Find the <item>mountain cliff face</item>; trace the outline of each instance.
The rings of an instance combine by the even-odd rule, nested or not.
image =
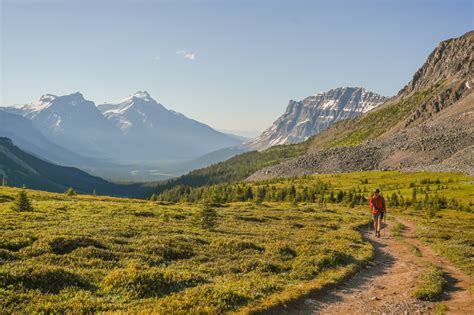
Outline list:
[[[278,165],[265,168],[251,175],[248,180],[257,180],[297,176],[304,174],[361,171],[379,169],[431,170],[442,171],[460,171],[473,175],[474,171],[472,160],[474,153],[474,122],[473,61],[474,31],[460,37],[444,41],[431,53],[426,62],[415,74],[412,79],[396,96],[374,110],[348,121],[340,121],[311,140],[310,153]]]
[[[285,113],[276,120],[271,127],[266,130],[258,137],[247,142],[245,146],[254,149],[262,150],[274,145],[291,144],[302,142],[308,138],[325,130],[337,121],[352,118],[371,110],[385,102],[388,98],[359,87],[343,87],[310,96],[301,101],[290,100]]]

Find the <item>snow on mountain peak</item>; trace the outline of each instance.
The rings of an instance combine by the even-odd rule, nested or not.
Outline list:
[[[56,100],[57,96],[52,94],[45,94],[40,97],[39,102],[43,103],[47,103],[52,102],[55,98]]]
[[[307,97],[301,101],[290,101],[284,114],[275,121],[272,126],[268,128],[259,136],[249,141],[245,145],[250,148],[261,150],[273,145],[296,143],[300,142],[314,135],[327,129],[330,125],[339,120],[352,118],[363,113],[373,109],[387,100],[387,98],[375,93],[369,91],[361,87],[340,87],[324,92],[320,92]]]
[[[133,96],[137,98],[138,98],[142,99],[147,100],[151,99],[151,97],[147,91],[137,91]]]

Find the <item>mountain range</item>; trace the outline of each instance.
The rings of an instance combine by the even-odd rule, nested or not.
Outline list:
[[[167,109],[156,101],[146,92],[138,92],[117,103],[96,105],[91,101],[84,99],[83,95],[79,93],[62,96],[57,96],[49,94],[43,95],[39,100],[14,108],[5,108],[4,110],[14,114],[18,114],[32,121],[33,125],[51,141],[60,146],[80,155],[97,158],[112,158],[118,160],[154,160],[177,159],[191,159],[221,148],[235,145],[241,143],[239,139],[219,132],[206,125],[191,119],[179,113]]]
[[[19,107],[0,110],[0,136],[11,138],[18,148],[6,139],[3,140],[3,161],[0,170],[15,182],[27,181],[29,177],[45,177],[43,184],[51,189],[61,190],[71,182],[51,185],[47,176],[48,172],[37,168],[54,169],[48,164],[77,165],[95,165],[96,170],[107,170],[109,159],[133,161],[137,164],[112,166],[110,172],[123,169],[130,173],[149,172],[162,175],[164,169],[155,169],[153,164],[147,164],[149,159],[168,159],[165,169],[183,173],[194,167],[205,167],[159,185],[157,192],[180,186],[198,186],[228,181],[272,179],[278,177],[292,177],[306,174],[359,171],[383,169],[460,171],[474,175],[474,130],[473,57],[474,31],[462,36],[441,42],[406,86],[390,99],[361,88],[339,88],[311,96],[301,101],[290,101],[286,112],[258,137],[242,144],[240,139],[214,130],[208,126],[169,110],[157,102],[146,92],[138,92],[118,102],[96,105],[78,93],[64,96],[44,95],[37,101]],[[55,165],[54,172],[62,172],[60,166]]]

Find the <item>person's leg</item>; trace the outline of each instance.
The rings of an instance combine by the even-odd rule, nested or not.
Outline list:
[[[376,236],[378,234],[379,226],[379,216],[381,215],[377,214],[374,214],[374,231]]]
[[[377,233],[380,234],[381,224],[381,216],[379,216],[377,220]]]
[[[375,235],[377,230],[377,225],[378,217],[375,213],[373,216],[374,221],[373,225],[374,223],[374,229]]]

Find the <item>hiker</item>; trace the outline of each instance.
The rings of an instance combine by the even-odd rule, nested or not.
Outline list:
[[[380,195],[380,190],[376,188],[373,192],[373,196],[370,199],[370,206],[374,219],[374,226],[375,232],[376,237],[380,237],[380,235],[381,223],[385,213],[386,209],[385,201],[383,197],[383,196]]]

